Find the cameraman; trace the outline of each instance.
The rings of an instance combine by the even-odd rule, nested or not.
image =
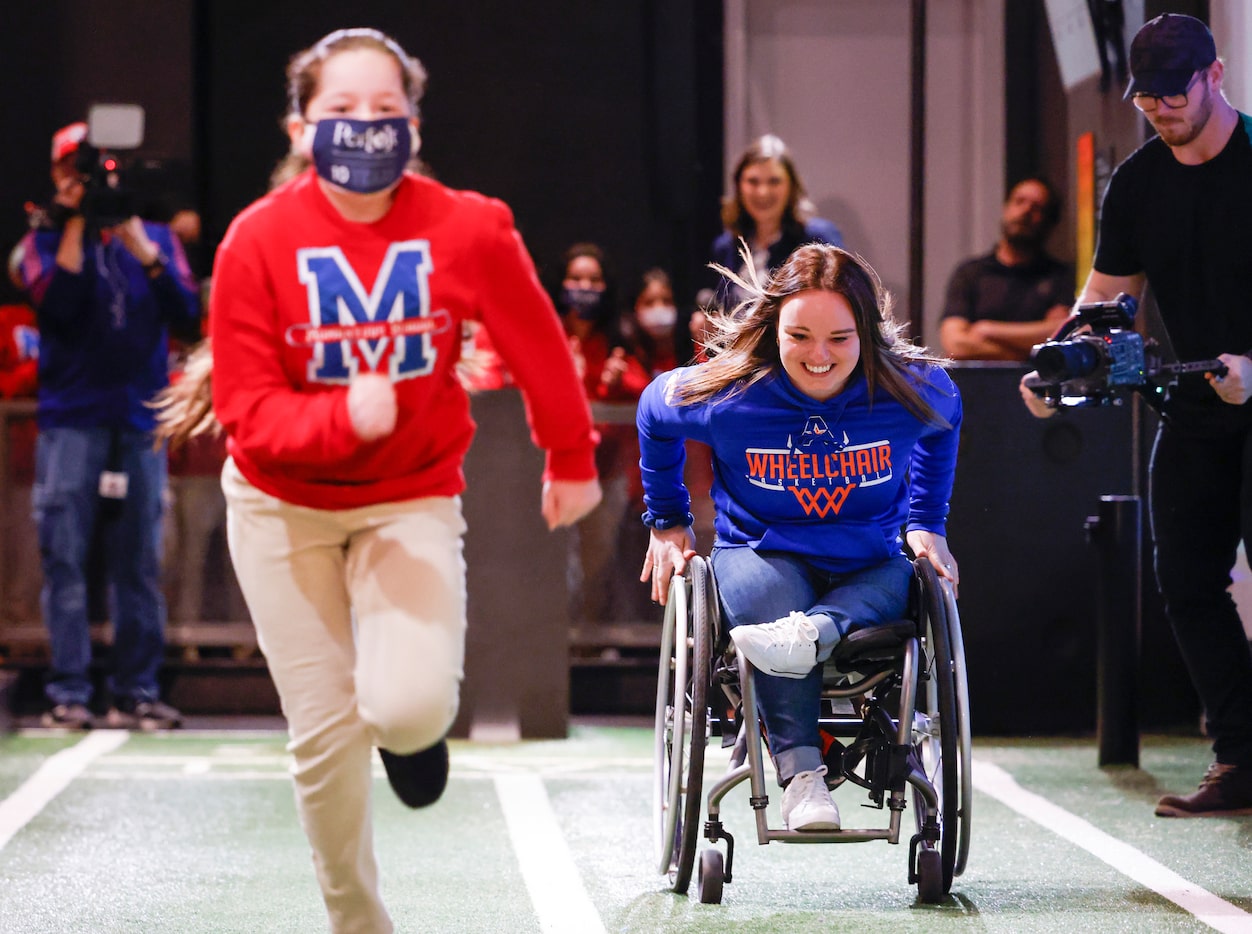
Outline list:
[[[1149,283],[1180,361],[1220,358],[1229,372],[1181,378],[1165,404],[1149,467],[1149,504],[1157,580],[1177,642],[1204,709],[1215,756],[1196,793],[1161,797],[1155,814],[1174,817],[1252,813],[1252,653],[1229,588],[1239,543],[1252,544],[1252,363],[1245,354],[1252,341],[1252,120],[1234,109],[1222,92],[1224,69],[1207,26],[1190,16],[1165,13],[1142,26],[1129,51],[1132,79],[1125,94],[1158,133],[1116,168],[1103,200],[1097,253],[1078,303],[1108,301],[1122,291],[1139,298]],[[1054,413],[1022,383],[1022,396],[1032,413],[1042,418]]]
[[[164,656],[165,608],[160,579],[161,519],[166,482],[166,453],[153,447],[154,416],[147,403],[167,384],[168,334],[198,335],[198,294],[180,245],[164,225],[97,215],[101,182],[91,163],[99,154],[85,144],[87,125],[76,122],[55,133],[52,144],[53,202],[17,247],[15,276],[35,307],[40,335],[36,468],[33,501],[44,574],[42,605],[51,645],[51,666],[44,692],[51,707],[43,716],[44,725],[84,730],[92,725],[91,645],[86,582],[89,552],[99,527],[109,585],[109,613],[113,627],[110,727],[154,729],[178,726],[181,714],[159,700],[157,673]]]

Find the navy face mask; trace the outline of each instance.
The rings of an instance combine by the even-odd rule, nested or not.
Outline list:
[[[317,122],[312,147],[313,162],[320,178],[346,190],[367,195],[386,189],[400,179],[412,152],[412,137],[408,117],[398,117],[373,120],[360,120],[342,117],[330,117]]]
[[[561,303],[564,309],[572,310],[580,320],[593,321],[599,317],[603,300],[604,290],[580,288],[563,287],[561,295]]]

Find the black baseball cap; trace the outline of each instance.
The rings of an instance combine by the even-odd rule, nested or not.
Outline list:
[[[1132,77],[1123,98],[1127,99],[1137,92],[1159,97],[1184,93],[1194,72],[1210,65],[1217,57],[1213,35],[1201,20],[1186,15],[1167,13],[1156,17],[1142,26],[1136,34],[1130,47],[1129,64]]]

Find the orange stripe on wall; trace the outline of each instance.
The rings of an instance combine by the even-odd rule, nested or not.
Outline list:
[[[1076,291],[1081,291],[1093,262],[1096,236],[1095,211],[1095,157],[1094,134],[1088,131],[1078,137],[1076,145],[1076,254],[1075,258],[1076,280]]]

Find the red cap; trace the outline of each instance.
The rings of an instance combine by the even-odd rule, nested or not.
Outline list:
[[[75,122],[64,127],[56,132],[52,138],[51,157],[52,162],[55,163],[77,151],[81,142],[86,138],[88,127],[85,122]]]

